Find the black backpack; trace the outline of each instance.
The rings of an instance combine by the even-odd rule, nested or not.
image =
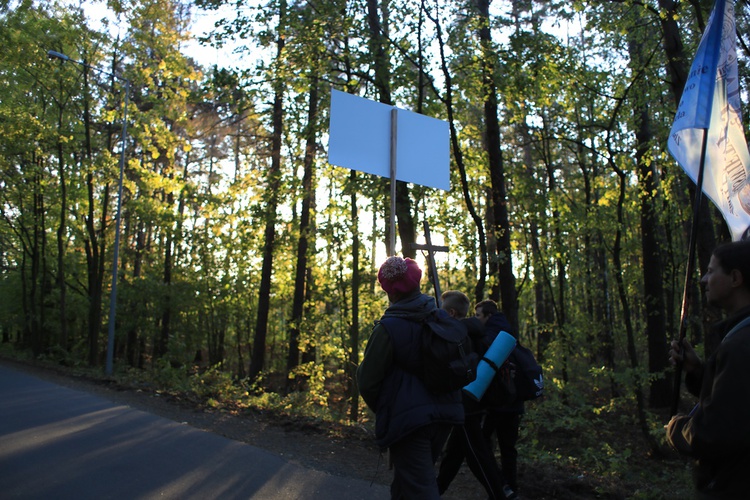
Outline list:
[[[475,380],[479,357],[472,347],[471,341],[465,324],[449,315],[445,310],[437,309],[424,320],[422,328],[422,360],[423,372],[421,378],[429,390],[434,393],[444,393],[459,390]]]
[[[529,401],[540,398],[544,393],[543,373],[542,369],[529,349],[517,343],[508,358],[499,369],[482,401],[487,403],[494,407],[500,407],[510,405],[515,403]]]
[[[536,399],[542,396],[544,391],[543,370],[536,360],[532,352],[527,348],[518,343],[510,356],[509,361],[515,364],[515,376],[514,378],[516,394],[516,400],[524,401],[528,401]]]

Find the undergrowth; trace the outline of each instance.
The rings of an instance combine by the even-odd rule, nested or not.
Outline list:
[[[287,393],[268,389],[266,376],[262,374],[254,381],[250,382],[245,379],[237,379],[219,367],[200,370],[196,367],[174,367],[166,363],[159,363],[151,370],[140,370],[132,368],[116,373],[113,378],[122,386],[147,387],[156,392],[163,393],[191,401],[203,407],[236,413],[244,411],[256,411],[273,412],[299,418],[314,419],[324,422],[339,422],[335,414],[328,410],[327,406],[315,392],[291,391]]]
[[[689,462],[664,448],[662,457],[656,457],[650,449],[637,421],[635,403],[625,398],[608,400],[599,405],[578,400],[575,404],[564,404],[559,397],[547,397],[542,400],[527,403],[519,440],[519,459],[535,469],[548,470],[555,468],[559,473],[567,475],[567,481],[586,482],[592,489],[592,494],[600,498],[677,499],[690,498],[693,494]],[[651,432],[663,441],[663,423],[658,416],[650,415]]]

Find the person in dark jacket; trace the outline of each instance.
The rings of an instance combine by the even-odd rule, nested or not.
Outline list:
[[[675,415],[666,426],[666,440],[677,451],[694,459],[694,479],[697,498],[746,498],[750,487],[750,357],[750,241],[740,241],[719,246],[713,252],[707,271],[701,280],[708,303],[720,307],[728,316],[716,326],[724,337],[716,351],[703,364],[687,340],[672,342],[670,353],[671,363],[682,362],[686,374],[685,381],[688,390],[699,397],[698,403],[688,415]]]
[[[512,499],[517,497],[518,488],[517,473],[517,460],[518,454],[516,446],[519,434],[521,416],[524,412],[523,402],[514,399],[515,390],[511,375],[503,372],[513,369],[507,361],[494,378],[483,399],[487,408],[487,414],[484,421],[483,430],[486,439],[490,442],[492,435],[496,433],[500,455],[501,473],[506,484],[504,488],[506,498]],[[503,331],[517,337],[506,317],[499,309],[495,301],[488,299],[478,303],[475,307],[475,315],[483,323],[485,334],[494,340],[498,333]]]
[[[437,479],[439,491],[443,495],[457,474],[465,458],[472,473],[485,489],[489,499],[504,499],[503,480],[489,444],[482,431],[482,423],[485,413],[485,405],[463,394],[465,421],[463,425],[454,427],[446,444]],[[455,318],[461,320],[467,327],[474,351],[481,357],[485,354],[489,346],[488,341],[485,337],[482,323],[475,316],[467,317],[471,302],[463,292],[451,290],[442,294],[442,308]]]
[[[421,348],[422,320],[436,310],[435,298],[420,293],[421,268],[411,259],[394,256],[388,258],[381,266],[378,273],[378,281],[388,296],[390,304],[369,338],[364,357],[357,370],[357,381],[360,393],[368,406],[376,414],[376,441],[381,449],[388,449],[394,472],[390,496],[395,499],[438,499],[439,495],[434,467],[452,426],[463,424],[464,414],[460,390],[439,394],[430,393],[418,375],[421,371]]]

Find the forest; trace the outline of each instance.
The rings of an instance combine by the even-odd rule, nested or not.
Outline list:
[[[222,397],[267,404],[337,422],[368,424],[373,418],[357,393],[354,375],[373,325],[388,305],[375,277],[381,261],[394,254],[416,258],[424,270],[423,292],[434,293],[425,252],[418,249],[428,226],[433,242],[449,249],[434,255],[440,290],[462,290],[473,302],[493,298],[545,369],[546,395],[530,412],[527,433],[546,418],[550,429],[580,430],[606,419],[637,430],[632,442],[618,445],[645,448],[649,456],[665,456],[663,430],[674,395],[674,369],[668,362],[668,342],[679,334],[683,294],[687,294],[687,337],[706,354],[718,344],[708,328],[721,314],[705,304],[697,281],[717,243],[731,239],[723,218],[704,196],[694,214],[695,185],[667,151],[666,142],[694,55],[714,3],[706,0],[309,0],[198,0],[66,1],[0,0],[0,327],[2,352],[132,378],[147,378],[209,394],[216,405]],[[392,210],[390,180],[327,162],[330,97],[333,89],[443,120],[450,126],[450,192],[398,181]],[[741,0],[735,3],[740,85],[744,99],[748,81],[748,5]],[[628,458],[629,450],[603,450],[601,443],[591,445],[600,471]],[[694,266],[688,266],[690,232],[698,224]],[[198,62],[196,46],[218,55],[212,65]],[[194,33],[195,19],[214,19],[207,33]],[[106,19],[92,18],[92,5],[107,8]]]

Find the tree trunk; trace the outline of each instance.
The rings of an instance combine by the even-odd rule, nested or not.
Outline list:
[[[62,142],[58,141],[57,147],[59,171],[60,201],[60,216],[59,223],[56,235],[57,249],[57,270],[56,283],[59,293],[59,314],[60,328],[58,341],[58,345],[63,349],[67,351],[68,347],[68,339],[66,297],[65,268],[65,241],[67,234],[67,191],[64,152]],[[62,110],[60,110],[60,118],[57,125],[62,128]]]
[[[311,209],[315,195],[315,183],[314,179],[316,139],[318,108],[318,81],[317,77],[311,77],[308,113],[308,124],[306,134],[306,144],[304,160],[304,170],[302,186],[302,210],[300,215],[299,232],[292,310],[292,317],[290,323],[289,346],[287,361],[287,370],[288,375],[299,365],[299,337],[303,319],[308,261],[308,253],[310,236],[315,234],[310,229]],[[287,376],[287,386],[293,380]]]
[[[659,223],[655,208],[656,204],[656,184],[653,171],[645,157],[649,149],[653,136],[650,125],[650,114],[644,104],[641,109],[635,111],[639,116],[638,130],[636,134],[636,157],[640,190],[641,232],[641,241],[643,256],[644,301],[646,317],[646,333],[648,344],[649,372],[653,375],[662,373],[667,367],[667,344],[664,295],[662,276],[663,262],[660,249],[662,244],[658,239]],[[649,403],[651,407],[666,407],[670,402],[671,384],[667,378],[657,377],[651,383]]]
[[[484,291],[486,286],[488,261],[487,250],[487,242],[482,218],[477,212],[471,197],[463,155],[459,140],[454,117],[452,76],[449,70],[445,52],[445,44],[439,19],[426,14],[435,24],[437,36],[441,68],[445,83],[445,104],[449,126],[453,156],[458,170],[464,202],[471,217],[477,229],[477,239],[479,246],[479,277],[474,290],[474,302],[480,302],[484,297]]]
[[[131,321],[127,332],[126,351],[126,357],[130,366],[134,366],[142,367],[143,363],[144,345],[144,339],[139,338],[137,323]],[[143,223],[139,222],[138,226],[135,230],[135,251],[133,255],[133,266],[132,277],[135,282],[141,277],[143,266],[143,255],[146,249],[146,237]],[[137,305],[134,301],[127,305],[131,312],[131,317],[137,317],[136,309]]]
[[[659,229],[659,220],[656,212],[657,196],[657,184],[651,160],[648,156],[653,138],[651,123],[650,112],[643,96],[648,95],[642,83],[637,83],[645,92],[637,92],[634,110],[634,121],[636,129],[636,158],[639,189],[641,240],[643,264],[644,294],[644,306],[646,318],[646,334],[648,346],[649,372],[653,375],[661,374],[667,367],[667,344],[664,295],[662,272],[664,267],[661,252],[661,243],[658,239]],[[651,383],[649,402],[650,407],[665,407],[670,404],[671,384],[669,378],[655,377]],[[634,72],[647,63],[647,57],[643,52],[643,46],[636,38],[637,34],[628,32],[628,45],[631,61],[635,65]]]
[[[544,353],[553,340],[555,320],[555,309],[554,296],[552,292],[551,279],[547,271],[548,267],[546,261],[541,251],[538,223],[533,219],[530,224],[530,241],[532,248],[532,255],[534,272],[535,316],[537,331],[537,357],[540,361],[544,359]],[[565,379],[567,378],[567,357],[564,356],[561,368]]]
[[[44,210],[41,183],[41,176],[38,171],[40,167],[35,161],[32,166],[33,176],[32,180],[33,200],[32,207],[33,219],[33,225],[30,236],[31,240],[28,247],[30,260],[29,293],[29,307],[26,322],[27,337],[34,355],[37,356],[41,354],[42,348],[41,330],[42,304],[43,291],[41,291],[42,257],[43,246],[41,242],[44,231]]]
[[[159,340],[157,344],[158,349],[154,357],[159,358],[165,356],[168,352],[171,333],[172,300],[171,297],[172,272],[173,264],[173,237],[171,229],[168,228],[165,244],[164,253],[163,276],[163,281],[165,293],[162,299],[162,304],[163,309],[161,319],[161,326]],[[167,197],[170,206],[172,202],[172,194]]]
[[[497,56],[492,46],[489,9],[490,0],[476,0],[480,18],[479,38],[482,49],[482,62],[484,94],[484,112],[486,136],[486,149],[488,156],[491,184],[491,207],[493,211],[493,225],[491,229],[497,242],[497,257],[499,287],[502,309],[517,335],[519,326],[517,293],[515,287],[515,278],[512,267],[511,238],[504,166],[501,151],[500,129],[498,118],[498,104],[494,60]]]
[[[631,319],[631,311],[623,275],[623,268],[621,258],[621,250],[622,230],[624,222],[623,212],[624,208],[627,180],[626,174],[614,165],[611,166],[618,176],[620,188],[617,206],[618,222],[616,234],[612,252],[613,258],[614,273],[620,299],[627,338],[627,350],[633,372],[637,374],[639,364],[635,341],[634,329]],[[644,402],[643,387],[639,377],[634,377],[634,393],[636,401],[638,418],[641,430],[653,453],[658,454],[660,448],[655,438],[651,433]]]
[[[615,358],[613,332],[609,311],[611,307],[610,303],[607,273],[607,261],[600,229],[593,223],[599,198],[594,187],[597,178],[595,161],[590,164],[585,159],[587,153],[584,149],[584,137],[583,124],[578,120],[577,125],[578,138],[577,145],[577,153],[578,161],[584,182],[584,189],[586,220],[586,229],[584,233],[584,244],[587,264],[585,272],[586,277],[585,296],[587,314],[591,322],[591,330],[588,336],[588,341],[590,345],[599,347],[591,352],[591,365],[598,364],[601,360],[613,376],[615,372]],[[615,379],[612,375],[610,379],[611,390],[613,395],[618,391]]]
[[[549,294],[553,299],[555,319],[559,339],[561,346],[561,375],[564,385],[569,381],[569,363],[570,353],[573,348],[571,339],[567,331],[567,272],[565,242],[562,234],[561,223],[562,225],[560,210],[553,207],[551,214],[552,251],[553,249],[556,283],[549,277]],[[547,176],[547,196],[551,196],[558,191],[558,184],[555,166],[553,165],[549,145],[550,137],[548,117],[543,116],[543,137],[542,141],[543,153],[543,161]],[[545,260],[550,263],[552,257]]]
[[[88,322],[87,329],[88,359],[90,366],[96,363],[97,345],[102,326],[103,284],[104,274],[104,258],[106,247],[106,239],[102,235],[107,215],[107,209],[109,205],[110,183],[105,184],[102,198],[100,228],[96,228],[96,203],[95,194],[96,188],[93,175],[90,171],[86,176],[87,202],[87,214],[85,218],[86,238],[84,242],[85,248],[87,268],[88,300]],[[88,79],[85,80],[84,122],[86,159],[89,164],[93,164],[93,158],[91,142],[91,122],[88,95]]]
[[[248,376],[251,381],[256,379],[264,367],[267,333],[267,325],[270,308],[271,282],[273,266],[273,255],[275,244],[275,232],[276,216],[281,178],[281,151],[283,132],[283,109],[284,83],[279,76],[275,74],[271,150],[271,167],[268,173],[268,190],[269,198],[266,210],[266,221],[264,235],[263,259],[259,292],[258,308],[252,354],[248,372]],[[277,60],[280,64],[285,44],[284,27],[286,20],[286,0],[281,0],[279,7],[279,22],[277,44]]]

